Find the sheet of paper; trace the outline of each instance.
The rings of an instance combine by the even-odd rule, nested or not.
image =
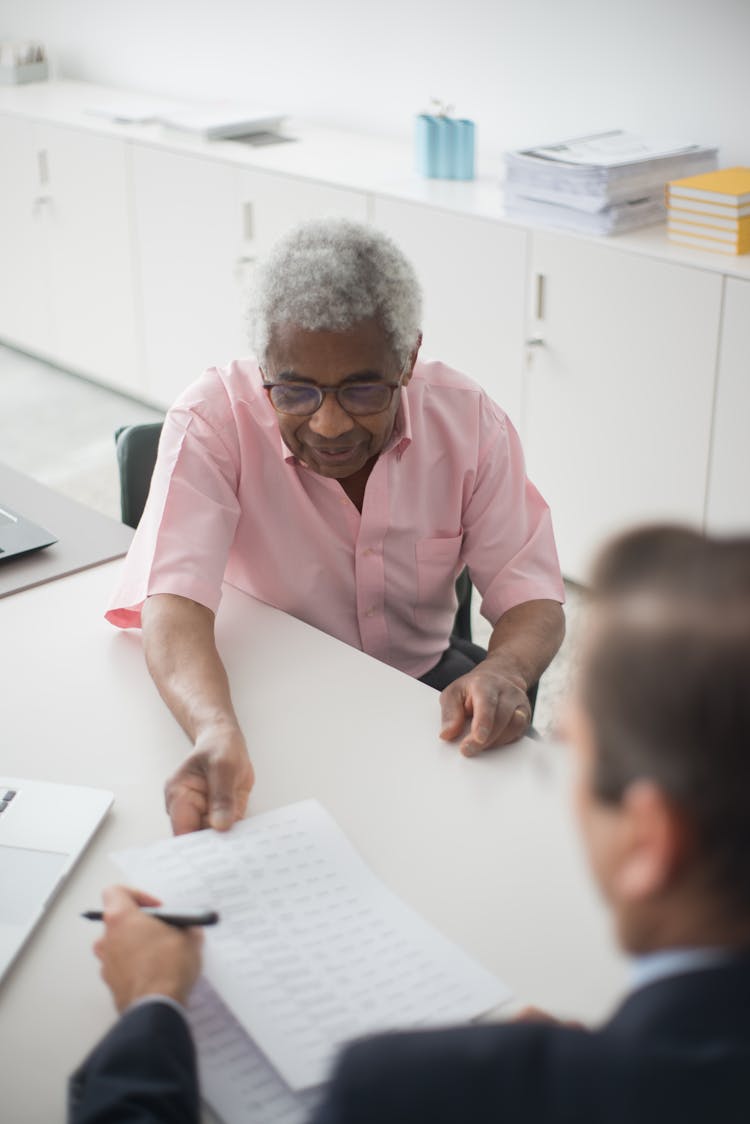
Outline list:
[[[618,130],[597,134],[527,150],[527,154],[543,158],[563,161],[569,163],[602,166],[614,166],[663,158],[696,151],[700,146],[678,142],[646,139],[640,135]]]
[[[157,101],[138,96],[127,97],[123,96],[115,100],[110,99],[102,103],[87,107],[83,112],[122,124],[131,124],[151,122],[159,119],[163,115],[175,109],[176,103],[161,100]]]
[[[114,856],[131,883],[160,897],[171,906],[205,906],[219,910],[222,922],[206,932],[204,975],[293,1090],[323,1084],[338,1048],[349,1039],[378,1030],[443,1024],[468,1020],[510,998],[509,989],[428,924],[375,877],[328,814],[316,801],[306,801],[244,820],[228,833],[205,831],[166,840]]]
[[[188,1015],[197,1048],[201,1091],[204,1098],[226,1124],[247,1124],[254,1121],[264,1124],[301,1124],[311,1116],[319,1091],[313,1090],[295,1093],[284,1082],[234,1017],[205,978],[201,978],[191,996]]]

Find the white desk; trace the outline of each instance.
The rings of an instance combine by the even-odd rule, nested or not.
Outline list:
[[[564,1014],[595,1018],[604,1015],[624,986],[623,963],[610,941],[607,920],[585,873],[566,802],[567,764],[559,748],[527,741],[511,749],[468,761],[437,738],[439,710],[436,692],[277,611],[227,589],[218,620],[219,644],[230,674],[237,711],[248,736],[257,776],[250,810],[262,810],[313,795],[326,805],[367,861],[390,886],[513,987],[521,998]],[[88,783],[114,790],[116,801],[108,820],[0,990],[0,1079],[4,1118],[16,1124],[63,1121],[66,1077],[114,1017],[91,950],[97,927],[78,918],[80,910],[98,905],[100,888],[117,877],[108,852],[167,834],[161,785],[187,748],[187,741],[160,700],[146,672],[138,635],[117,633],[100,615],[120,563],[110,563],[0,601],[0,681],[3,687],[2,769],[40,779]]]
[[[81,570],[121,557],[126,554],[134,533],[132,529],[49,488],[28,476],[0,463],[0,501],[31,521],[39,524],[58,538],[57,542],[41,550],[0,561],[0,598]]]

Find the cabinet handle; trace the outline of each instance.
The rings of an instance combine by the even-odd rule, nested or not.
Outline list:
[[[525,340],[525,346],[531,348],[536,348],[545,346],[545,340],[541,338],[537,337],[533,337]]]
[[[248,266],[254,265],[256,261],[255,257],[249,256],[241,256],[236,259],[234,270],[234,277],[237,282],[242,282],[244,278]]]
[[[545,278],[545,276],[539,272],[536,276],[535,309],[536,319],[541,321],[544,317]]]
[[[246,201],[242,205],[242,220],[243,240],[247,242],[252,242],[254,237],[254,225],[253,202]]]
[[[38,169],[38,173],[40,186],[47,186],[49,183],[49,166],[47,150],[41,149],[37,151]]]

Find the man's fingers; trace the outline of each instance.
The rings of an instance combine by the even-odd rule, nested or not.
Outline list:
[[[190,789],[167,793],[166,807],[171,821],[173,833],[178,835],[200,830],[207,825],[203,822],[207,807],[205,796]]]
[[[161,904],[159,900],[146,892],[119,885],[111,885],[103,889],[102,897],[106,913],[129,910],[142,906],[157,906]]]
[[[236,763],[221,756],[209,763],[207,774],[209,793],[209,825],[220,831],[229,829],[235,821],[238,792],[238,769]],[[246,792],[249,794],[249,785]]]
[[[487,685],[480,680],[471,684],[469,695],[472,705],[473,718],[469,732],[459,748],[464,756],[474,756],[487,747],[496,743],[496,737],[502,721],[503,707],[499,697],[499,692],[494,685]]]
[[[249,796],[254,780],[254,773],[251,768],[250,775],[250,780],[237,786],[234,797],[235,802],[234,811],[234,816],[235,820],[239,820],[243,818],[246,812]]]
[[[464,691],[458,683],[453,683],[443,690],[440,695],[441,717],[441,726],[440,737],[445,740],[452,740],[458,736],[463,729],[466,720],[465,699]]]

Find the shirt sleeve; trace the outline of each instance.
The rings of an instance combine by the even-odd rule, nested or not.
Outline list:
[[[214,410],[209,418],[188,403],[172,408],[165,421],[147,504],[127,556],[119,584],[104,615],[112,624],[122,628],[140,628],[142,605],[148,596],[165,592],[189,598],[216,612],[220,601],[223,576],[240,514],[237,492],[240,469],[236,433],[228,406],[228,423],[222,425]]]
[[[468,567],[472,581],[482,596],[481,613],[494,626],[507,610],[528,600],[547,599],[564,602],[565,596],[555,543],[549,507],[526,474],[524,457],[519,437],[511,422],[487,398],[483,398],[478,463],[474,487],[463,512],[463,558]]]

